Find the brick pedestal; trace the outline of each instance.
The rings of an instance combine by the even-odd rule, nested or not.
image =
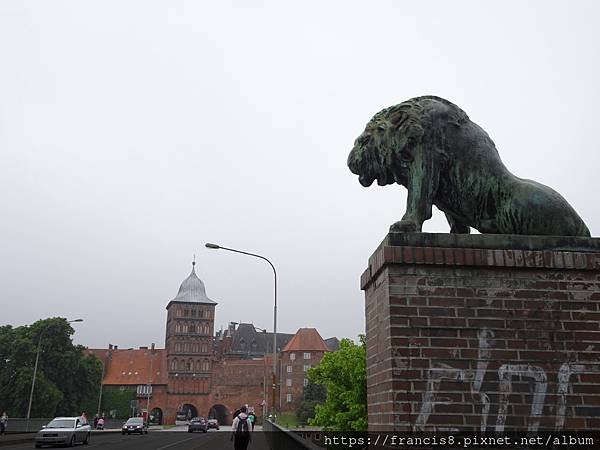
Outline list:
[[[521,236],[405,233],[389,234],[369,260],[369,266],[360,279],[366,298],[368,417],[369,431],[436,430],[481,430],[489,432],[515,430],[600,430],[600,239]]]

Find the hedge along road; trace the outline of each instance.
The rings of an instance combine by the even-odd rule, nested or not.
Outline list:
[[[211,431],[207,433],[188,433],[164,431],[150,432],[146,435],[122,435],[118,433],[94,433],[91,438],[90,444],[86,446],[81,444],[75,446],[85,450],[89,449],[142,450],[213,450],[233,449],[233,444],[230,439],[231,431]],[[269,450],[264,433],[255,431],[251,445],[251,450]],[[30,449],[34,447],[33,440],[31,442],[10,446],[11,449]]]

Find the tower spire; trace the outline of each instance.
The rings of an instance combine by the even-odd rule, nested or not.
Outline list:
[[[194,253],[193,258],[192,265],[193,271],[196,263],[195,258],[196,260],[196,257]]]

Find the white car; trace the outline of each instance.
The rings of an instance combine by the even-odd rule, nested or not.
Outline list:
[[[35,439],[35,447],[40,448],[43,444],[54,445],[59,444],[73,446],[77,443],[89,444],[91,432],[91,427],[83,417],[56,417],[38,432]]]

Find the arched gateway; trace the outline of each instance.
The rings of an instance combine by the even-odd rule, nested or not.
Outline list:
[[[181,406],[177,412],[176,421],[188,421],[193,418],[198,416],[198,412],[197,408],[193,405],[185,403]]]
[[[150,413],[150,422],[151,424],[162,425],[163,423],[163,413],[161,408],[153,408]]]
[[[216,418],[220,425],[231,425],[232,421],[231,415],[228,409],[224,405],[220,404],[214,404],[210,409],[208,414],[208,418]]]

